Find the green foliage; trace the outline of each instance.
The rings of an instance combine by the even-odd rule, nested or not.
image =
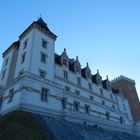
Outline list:
[[[29,113],[21,111],[17,111],[6,115],[2,117],[0,117],[0,140],[49,140],[49,139],[46,134],[42,131],[37,122],[33,117],[31,113]]]

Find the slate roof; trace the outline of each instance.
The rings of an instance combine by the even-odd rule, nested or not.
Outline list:
[[[8,52],[9,54],[9,50],[10,51],[15,47],[19,47],[20,43],[19,41],[15,41],[17,42],[13,42],[9,48],[3,53],[3,58]]]
[[[30,31],[31,27],[33,27],[35,24],[39,26],[40,28],[45,30],[52,38],[56,40],[57,36],[53,33],[51,32],[47,25],[42,18],[37,19],[39,20],[33,22],[20,36],[18,37],[21,38],[29,29]]]

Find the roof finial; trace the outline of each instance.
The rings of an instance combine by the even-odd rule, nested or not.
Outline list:
[[[42,18],[42,14],[40,14],[40,18]]]
[[[89,66],[87,61],[87,68]]]
[[[97,68],[97,74],[99,74],[99,70]]]
[[[108,79],[108,74],[106,77],[107,81]]]
[[[66,52],[66,48],[64,48],[64,52]]]
[[[76,60],[78,60],[78,56],[76,56]]]

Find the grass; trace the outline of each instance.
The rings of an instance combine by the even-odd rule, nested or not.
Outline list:
[[[31,113],[29,113],[21,111],[17,111],[13,112],[4,116],[0,117],[0,140],[50,140],[47,135],[47,134],[43,132],[41,128],[39,126],[37,122],[33,117]]]

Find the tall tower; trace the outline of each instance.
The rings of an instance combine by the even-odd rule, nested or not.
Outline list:
[[[49,80],[53,80],[54,76],[54,65],[55,41],[57,37],[56,35],[51,32],[42,18],[37,19],[39,20],[33,22],[19,37],[18,41],[13,43],[3,54],[4,59],[1,71],[0,82],[1,87],[2,87],[8,84],[15,79],[20,75],[25,72],[29,72],[36,75],[40,75],[41,77]]]
[[[140,118],[140,104],[138,96],[135,85],[135,81],[129,78],[122,76],[121,76],[117,78],[112,81],[112,86],[117,89],[120,89],[123,95],[128,101],[132,115],[134,121],[138,121]]]

